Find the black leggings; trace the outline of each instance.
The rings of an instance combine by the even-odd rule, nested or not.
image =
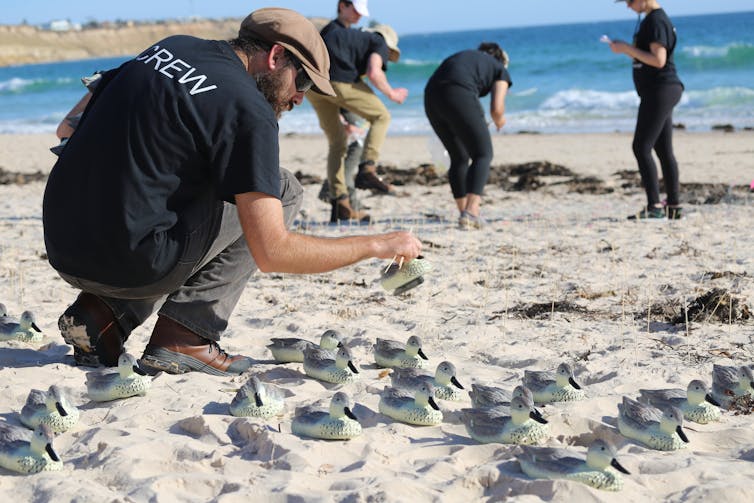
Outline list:
[[[477,96],[472,92],[458,86],[428,86],[424,95],[425,112],[433,129],[448,152],[451,161],[448,173],[449,181],[454,198],[464,198],[468,193],[481,195],[488,178],[493,154],[492,144],[483,109]]]
[[[652,149],[654,149],[660,162],[663,175],[668,205],[679,205],[679,179],[678,166],[673,152],[672,139],[672,110],[680,100],[684,88],[679,84],[663,85],[645,93],[641,98],[632,148],[638,163],[639,171],[646,192],[648,207],[660,204],[659,184],[656,165],[652,156]]]

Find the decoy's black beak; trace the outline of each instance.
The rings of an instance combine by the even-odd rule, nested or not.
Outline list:
[[[681,425],[678,425],[675,431],[679,436],[684,443],[689,443],[689,439],[688,438],[683,430]]]
[[[338,348],[343,347],[343,345],[342,341],[339,341],[337,345]]]
[[[259,407],[263,406],[263,401],[262,401],[260,396],[259,393],[254,393],[254,397],[256,406]]]
[[[450,380],[453,385],[460,389],[464,389],[464,388],[460,383],[455,376],[452,376]]]
[[[576,389],[579,390],[581,389],[581,386],[575,381],[573,377],[571,377],[568,382]]]
[[[46,444],[45,449],[49,456],[53,461],[58,462],[61,460],[58,456],[50,443]]]
[[[344,410],[345,415],[351,419],[356,420],[357,420],[357,418],[355,414],[351,411],[349,407],[345,407]]]
[[[56,402],[55,405],[57,410],[60,415],[64,417],[68,415],[68,414],[59,402]]]
[[[358,374],[359,372],[356,366],[349,360],[348,365],[348,367],[353,373]]]
[[[430,406],[434,409],[439,411],[440,409],[433,397],[429,397],[428,402]]]
[[[133,370],[136,374],[143,376],[147,376],[147,372],[140,368],[138,364],[132,366]]]
[[[31,326],[35,331],[40,332],[41,332],[41,329],[35,324],[37,323],[32,323]]]
[[[529,417],[537,422],[541,424],[548,424],[548,422],[538,411],[532,410],[529,413]]]
[[[544,419],[544,417],[541,412],[537,408],[533,408],[531,412],[532,413],[536,416],[535,420],[539,420],[536,418]],[[547,423],[543,423],[541,424],[545,424]]]
[[[711,404],[716,406],[720,407],[720,403],[717,401],[709,394],[709,393],[705,395],[705,400]]]
[[[427,360],[428,360],[428,358],[425,354],[421,348],[418,350],[418,354],[422,359]]]
[[[610,464],[611,464],[612,467],[625,474],[630,475],[630,472],[623,467],[617,460],[613,458]]]

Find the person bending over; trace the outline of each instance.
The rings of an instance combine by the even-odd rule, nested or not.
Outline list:
[[[493,148],[487,122],[479,98],[491,93],[490,115],[498,131],[505,125],[505,99],[512,82],[507,70],[508,56],[497,43],[482,43],[477,50],[467,50],[456,53],[444,60],[429,79],[424,92],[425,112],[432,127],[451,157],[448,174],[451,190],[460,214],[458,223],[461,228],[482,228],[486,221],[480,216],[481,196],[489,175],[490,166],[493,156]]]

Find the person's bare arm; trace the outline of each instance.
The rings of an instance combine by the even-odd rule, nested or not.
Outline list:
[[[494,83],[491,94],[490,107],[490,112],[492,119],[495,124],[498,131],[505,125],[506,121],[504,116],[505,110],[505,100],[508,88],[508,82],[500,80]]]
[[[69,138],[74,133],[74,128],[69,124],[70,118],[78,114],[83,113],[92,96],[92,92],[87,92],[69,112],[60,123],[57,128],[56,133],[59,139]]]
[[[421,250],[421,242],[409,232],[393,232],[385,234],[336,238],[321,238],[291,232],[285,228],[281,201],[263,193],[254,192],[235,195],[237,207],[242,228],[253,257],[260,271],[307,274],[331,271],[370,258],[390,259],[396,256],[409,260],[417,257]]]
[[[366,75],[376,88],[392,101],[402,105],[408,94],[408,90],[404,88],[393,88],[389,83],[386,74],[382,69],[383,63],[382,57],[377,53],[371,53],[368,60],[367,71]]]
[[[613,52],[626,55],[643,63],[656,68],[663,68],[667,61],[667,51],[665,47],[655,41],[651,43],[649,52],[639,49],[632,45],[622,41],[619,40],[610,42],[610,47]]]

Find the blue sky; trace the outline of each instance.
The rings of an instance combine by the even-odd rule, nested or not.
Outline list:
[[[624,4],[616,4],[611,0],[469,0],[462,1],[440,0],[370,0],[369,5],[372,19],[392,25],[399,34],[420,33],[457,30],[581,22],[622,19],[634,17]],[[205,17],[241,17],[258,8],[271,5],[295,9],[307,16],[333,17],[337,0],[270,0],[266,2],[235,0],[128,0],[124,1],[62,0],[0,0],[0,24],[17,24],[25,21],[32,24],[39,24],[55,19],[69,19],[75,22],[94,20],[184,18],[193,15]],[[721,0],[716,2],[701,0],[665,0],[660,2],[670,16],[692,15],[723,12],[753,11],[754,7],[752,0]]]

